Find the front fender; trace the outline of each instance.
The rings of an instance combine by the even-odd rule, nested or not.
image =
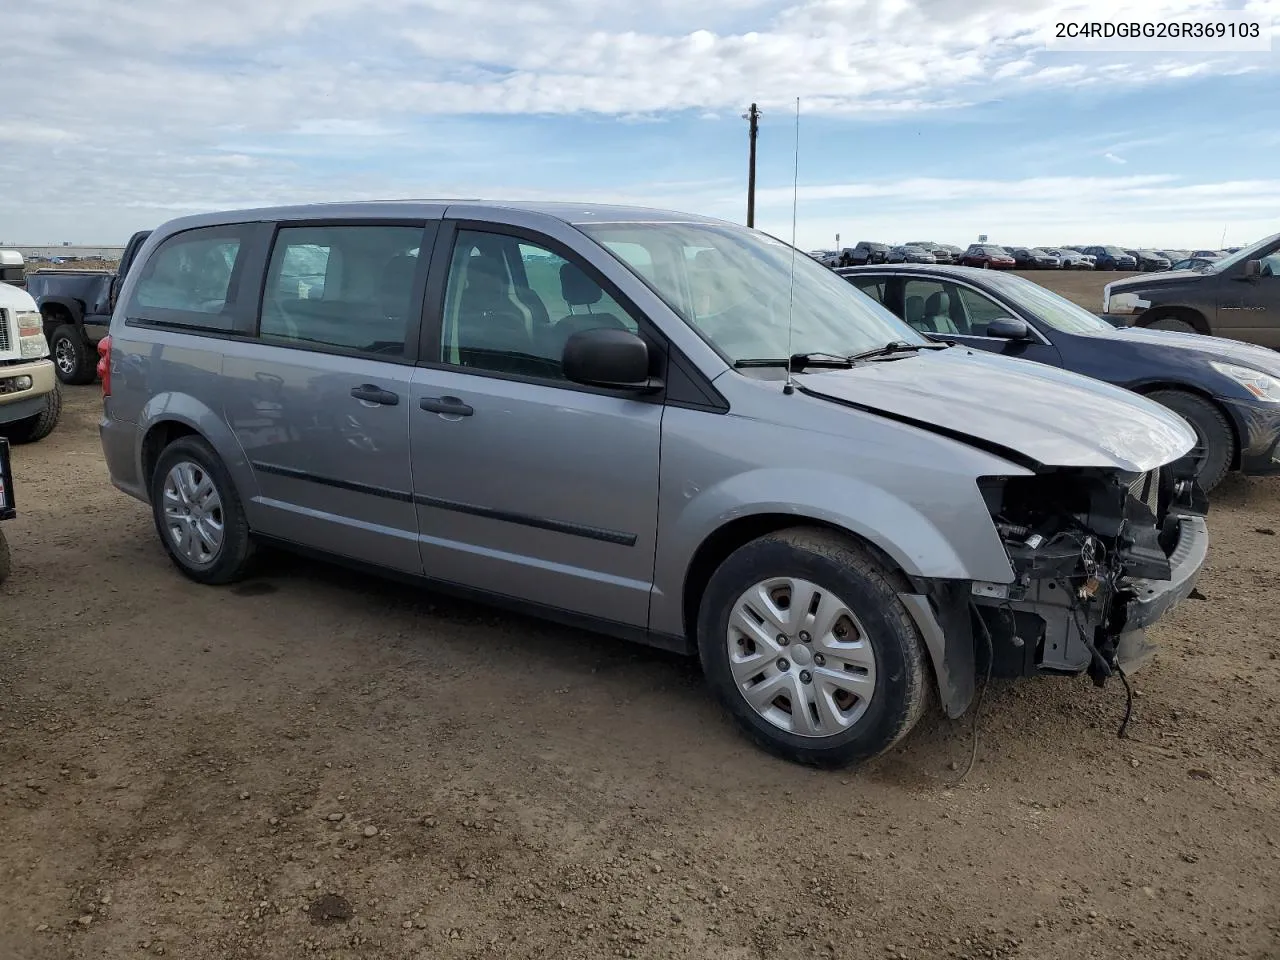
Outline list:
[[[221,415],[189,394],[168,391],[152,396],[139,412],[135,459],[139,477],[145,478],[143,461],[147,437],[154,428],[166,423],[176,423],[192,429],[211,445],[229,472],[242,502],[248,504],[258,493],[256,480],[249,462],[238,440]]]
[[[911,578],[1012,583],[1014,573],[975,482],[946,489],[947,500],[929,515],[889,490],[861,478],[807,468],[774,467],[757,469],[729,477],[705,490],[686,490],[677,506],[664,496],[651,621],[653,630],[683,635],[683,584],[700,545],[726,525],[753,515],[794,515],[796,526],[816,522],[840,528],[875,545]]]

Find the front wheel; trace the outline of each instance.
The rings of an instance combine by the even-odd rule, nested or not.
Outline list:
[[[157,531],[172,561],[190,579],[207,584],[226,584],[242,578],[247,571],[252,551],[249,527],[241,502],[231,477],[217,455],[204,439],[186,435],[173,442],[161,453],[151,480],[151,502]]]
[[[1167,315],[1143,325],[1153,329],[1182,333],[1195,333],[1199,332],[1193,324],[1177,316]]]
[[[823,529],[795,528],[764,536],[736,550],[713,575],[701,602],[697,633],[700,656],[709,685],[748,734],[764,748],[789,760],[824,767],[838,767],[866,761],[888,750],[912,729],[928,703],[926,654],[916,626],[901,601],[894,575],[849,538]]]
[[[1224,413],[1213,403],[1197,395],[1181,390],[1163,390],[1150,393],[1148,397],[1183,417],[1196,434],[1196,444],[1191,453],[1197,468],[1197,481],[1204,492],[1208,493],[1220,483],[1230,467],[1235,449],[1234,433]]]
[[[45,396],[43,408],[40,413],[0,427],[0,435],[6,436],[13,444],[34,443],[44,439],[53,431],[59,421],[62,408],[62,395],[58,385],[55,381],[53,390]]]

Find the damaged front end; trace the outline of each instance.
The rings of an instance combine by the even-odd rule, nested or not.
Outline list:
[[[1141,475],[1100,468],[1045,468],[1031,476],[981,478],[978,484],[1016,575],[1012,583],[972,583],[969,609],[983,621],[972,626],[990,637],[993,675],[1026,676],[1041,673],[1088,673],[1099,687],[1119,669],[1132,674],[1151,653],[1144,631],[1192,592],[1207,553],[1206,497],[1195,482],[1194,463],[1186,457]]]

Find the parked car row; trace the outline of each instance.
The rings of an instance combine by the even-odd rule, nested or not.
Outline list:
[[[972,244],[966,249],[930,241],[913,241],[897,246],[862,240],[857,245],[839,250],[810,251],[810,256],[823,265],[831,268],[892,263],[955,264],[993,269],[1054,269],[1158,272],[1171,269],[1200,269],[1226,255],[1223,251],[1201,250],[1126,248],[1110,245],[1043,247],[1024,247],[983,242]]]

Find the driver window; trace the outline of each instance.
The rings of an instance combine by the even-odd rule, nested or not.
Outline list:
[[[958,287],[956,289],[963,312],[968,334],[975,336],[987,336],[987,325],[995,320],[1010,317],[1010,311],[989,298],[968,288]]]
[[[1280,276],[1280,248],[1261,258],[1260,273],[1261,277],[1275,277]]]
[[[561,359],[565,343],[575,332],[600,328],[620,328],[636,334],[639,326],[630,314],[577,263],[538,245],[499,234],[464,230],[457,233],[446,290],[441,362],[500,374],[562,380]]]

